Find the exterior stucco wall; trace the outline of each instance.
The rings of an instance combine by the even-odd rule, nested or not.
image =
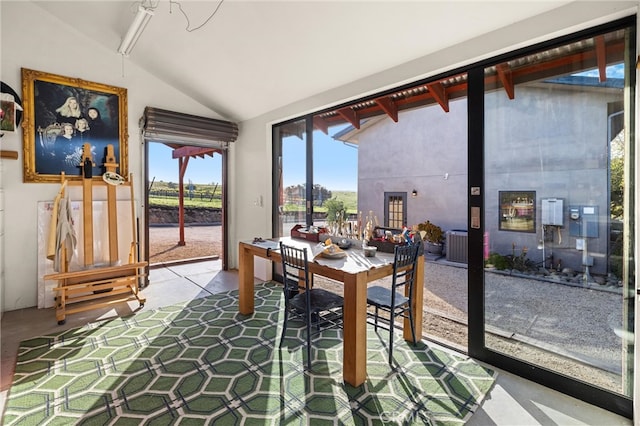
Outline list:
[[[466,194],[467,176],[467,123],[466,100],[457,100],[450,103],[450,110],[447,114],[439,105],[400,113],[398,123],[387,118],[360,134],[358,153],[358,205],[363,214],[372,211],[384,225],[384,192],[407,192],[407,226],[430,220],[446,230],[467,228]],[[419,191],[416,197],[410,196],[413,189]]]
[[[607,138],[608,108],[611,103],[620,101],[622,94],[614,91],[579,91],[557,87],[518,87],[515,100],[510,100],[501,90],[485,96],[485,226],[489,251],[510,255],[515,244],[517,255],[523,247],[527,247],[529,259],[541,263],[543,256],[539,243],[542,238],[541,217],[541,199],[558,198],[564,202],[564,226],[553,230],[553,240],[545,244],[545,256],[554,255],[555,265],[560,258],[564,267],[582,270],[582,251],[576,249],[576,237],[569,235],[569,206],[579,205],[597,206],[599,214],[598,237],[588,239],[588,254],[595,259],[592,273],[607,273],[609,200],[608,187],[608,151]],[[447,230],[467,229],[467,101],[462,99],[451,102],[448,114],[437,105],[402,113],[397,123],[386,119],[359,133],[358,182],[358,207],[365,214],[371,210],[384,225],[384,192],[403,192],[407,194],[407,226],[428,220]],[[499,191],[536,191],[536,228],[534,233],[499,230]],[[410,196],[413,189],[418,191],[418,197]]]
[[[576,236],[570,236],[569,207],[583,205],[598,206],[598,238],[588,238],[588,255],[594,257],[593,273],[607,273],[609,206],[608,179],[608,152],[607,129],[609,103],[622,101],[622,91],[578,91],[555,86],[552,91],[548,88],[518,87],[515,99],[510,101],[502,92],[489,93],[485,98],[485,230],[488,236],[489,250],[508,255],[515,244],[517,255],[523,247],[529,248],[527,257],[541,263],[543,256],[540,244],[542,238],[541,207],[543,198],[563,199],[563,226],[552,231],[553,240],[545,243],[545,258],[553,253],[555,266],[560,260],[562,265],[581,272],[583,251],[576,249]],[[499,231],[499,209],[498,192],[505,191],[536,190],[536,233]]]

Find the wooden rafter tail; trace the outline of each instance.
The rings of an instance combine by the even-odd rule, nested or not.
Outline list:
[[[387,96],[388,97],[382,97],[375,99],[376,104],[395,122],[398,122],[398,110],[397,106],[391,97]]]
[[[445,86],[440,82],[435,82],[433,83],[427,84],[427,88],[433,97],[438,103],[445,112],[449,112],[449,97],[446,90]]]
[[[340,109],[336,112],[341,116],[347,121],[353,125],[356,129],[360,129],[360,118],[358,117],[358,113],[352,109],[348,107]]]
[[[499,79],[502,84],[507,95],[510,100],[513,100],[515,97],[515,90],[512,69],[506,64],[500,64],[496,66],[497,75]]]
[[[315,128],[321,131],[326,135],[328,135],[328,124],[323,118],[318,116],[314,116],[313,118],[313,122],[314,128]]]
[[[598,68],[599,78],[599,82],[603,83],[607,80],[606,73],[606,57],[607,57],[605,40],[603,35],[595,36],[596,58]]]

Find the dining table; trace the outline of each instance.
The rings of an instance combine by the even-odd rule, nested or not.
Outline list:
[[[289,237],[283,237],[272,239],[257,239],[239,242],[239,312],[244,315],[251,315],[254,311],[254,287],[256,280],[254,276],[254,256],[280,263],[279,242],[307,250],[309,261],[309,273],[324,277],[343,283],[343,378],[344,382],[356,387],[364,384],[367,374],[367,288],[370,283],[393,274],[394,254],[379,251],[372,257],[365,256],[361,242],[354,244],[344,251],[346,255],[340,258],[329,258],[322,255],[324,248],[322,243]],[[420,340],[422,333],[424,270],[424,257],[421,253],[417,262],[413,290],[413,317],[416,339]],[[409,319],[404,318],[403,336],[406,341],[413,341]]]

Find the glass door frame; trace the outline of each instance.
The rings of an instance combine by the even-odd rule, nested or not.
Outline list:
[[[485,347],[484,264],[485,219],[484,214],[484,98],[485,94],[484,73],[485,68],[525,55],[621,28],[631,28],[633,33],[630,37],[632,45],[628,54],[635,60],[637,53],[635,34],[637,17],[633,15],[621,19],[507,53],[472,64],[444,72],[425,81],[463,73],[467,74],[467,137],[468,175],[467,189],[468,223],[468,355],[476,359],[581,400],[629,418],[633,418],[633,399],[594,386],[489,349]],[[313,183],[313,118],[321,111],[272,125],[273,159],[273,206],[272,219],[274,235],[278,234],[278,161],[281,144],[276,127],[292,122],[305,120],[307,143],[306,166],[307,183]],[[306,196],[306,225],[313,225],[312,185],[307,185]],[[635,100],[636,82],[635,72],[631,72],[630,87],[632,94],[627,107],[630,116],[636,116]],[[632,120],[630,131],[635,142],[635,122]],[[636,229],[631,229],[628,238],[633,238],[636,233]],[[391,90],[370,97],[382,96]],[[631,255],[636,258],[637,247]],[[354,101],[331,109],[358,102]],[[636,161],[635,154],[629,161]],[[407,87],[417,85],[411,82]]]
[[[495,65],[531,53],[617,29],[632,28],[632,33],[629,38],[633,52],[632,58],[636,59],[636,15],[625,18],[569,35],[531,46],[474,64],[468,71],[468,204],[469,208],[468,239],[469,258],[468,263],[468,315],[469,341],[468,350],[469,356],[515,374],[519,376],[629,418],[633,418],[633,399],[598,388],[577,380],[489,349],[485,345],[485,316],[484,257],[485,223],[484,187],[485,164],[484,151],[484,100],[485,94],[484,73],[485,67]],[[629,88],[633,93],[627,106],[630,117],[635,117],[635,90],[636,80],[634,67],[630,74]],[[635,123],[632,119],[630,133],[635,141]],[[635,233],[632,229],[628,238],[632,238]],[[635,157],[628,160],[635,161]]]
[[[282,178],[282,166],[281,162],[283,151],[282,136],[280,130],[288,124],[304,121],[305,129],[305,177],[306,181],[305,192],[305,226],[313,225],[313,124],[312,115],[307,115],[273,125],[272,128],[272,188],[272,235],[275,237],[280,236],[279,221],[280,188],[278,187]]]

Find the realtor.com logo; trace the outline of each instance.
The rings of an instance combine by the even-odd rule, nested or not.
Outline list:
[[[420,411],[408,410],[403,410],[401,411],[385,411],[380,414],[380,419],[383,424],[395,424],[399,425],[412,424],[420,422],[423,424],[431,425],[435,424],[435,421],[430,413],[425,410]]]

